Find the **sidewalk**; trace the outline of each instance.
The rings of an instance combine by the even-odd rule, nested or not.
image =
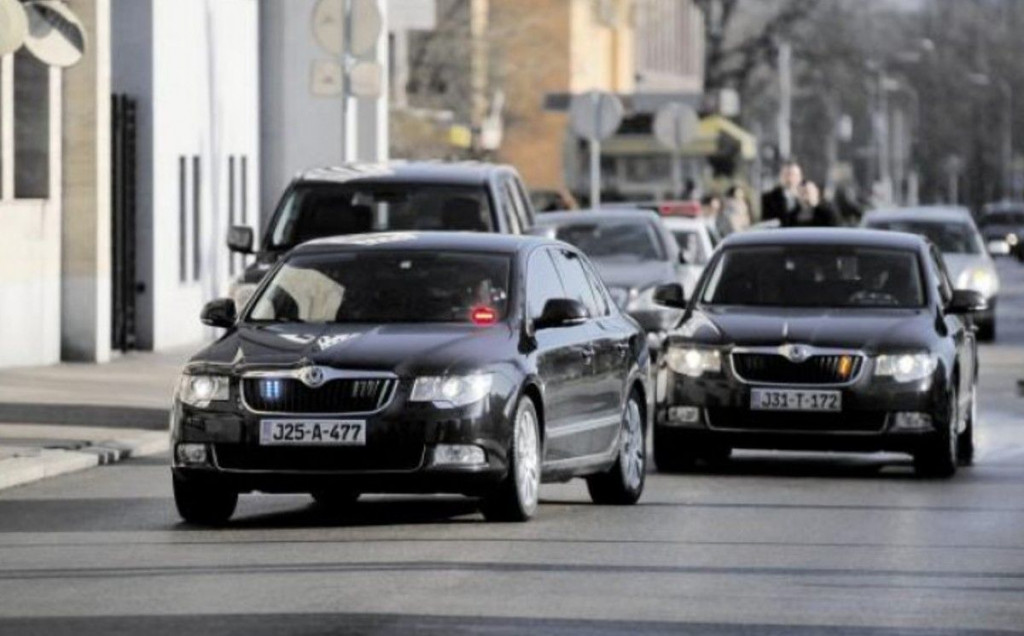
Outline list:
[[[181,367],[192,353],[198,349],[198,345],[161,353],[133,352],[106,364],[65,363],[52,366],[0,370],[0,490],[48,477],[120,461],[129,457],[162,453],[168,449],[168,408]]]

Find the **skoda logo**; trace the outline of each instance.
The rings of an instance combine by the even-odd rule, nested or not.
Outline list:
[[[311,388],[317,388],[324,384],[325,380],[325,373],[323,368],[316,366],[309,367],[305,367],[300,371],[299,378],[305,385]]]
[[[792,362],[797,363],[801,363],[807,360],[811,354],[809,348],[801,345],[785,345],[780,348],[780,353]]]

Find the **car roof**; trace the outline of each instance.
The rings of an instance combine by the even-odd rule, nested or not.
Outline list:
[[[873,210],[867,213],[864,221],[916,221],[946,223],[952,223],[971,219],[971,215],[968,209],[957,206],[923,206],[919,207],[911,207]]]
[[[422,251],[451,251],[488,252],[502,254],[511,254],[528,251],[542,245],[565,247],[563,243],[539,236],[473,232],[439,231],[411,231],[407,232],[390,232],[344,235],[316,239],[303,243],[292,250],[292,255],[344,251],[392,251],[399,250]]]
[[[928,245],[927,240],[919,235],[895,231],[847,228],[788,228],[786,229],[766,229],[746,231],[732,234],[723,240],[722,247],[748,246],[767,247],[782,245],[801,245],[856,246],[919,250]]]
[[[295,179],[300,182],[343,183],[362,182],[385,183],[431,183],[440,182],[459,185],[483,185],[495,174],[500,172],[515,173],[514,169],[507,165],[478,162],[407,161],[398,160],[378,163],[350,163],[332,167],[321,167],[307,170],[299,174]]]
[[[657,221],[662,218],[654,212],[645,209],[631,208],[624,209],[620,207],[615,209],[586,209],[567,211],[542,213],[536,218],[537,225],[556,225],[582,223],[593,221],[638,220]]]

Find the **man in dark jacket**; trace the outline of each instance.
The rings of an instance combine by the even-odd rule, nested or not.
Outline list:
[[[819,188],[811,181],[804,182],[802,168],[796,161],[790,160],[784,163],[780,172],[779,185],[762,195],[762,221],[778,220],[781,227],[812,226],[840,226],[840,219],[832,205],[822,199]]]

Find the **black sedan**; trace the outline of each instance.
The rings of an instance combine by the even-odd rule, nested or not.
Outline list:
[[[232,516],[239,492],[308,492],[323,506],[351,504],[362,492],[459,493],[482,498],[482,510],[489,520],[526,520],[536,511],[540,483],[586,476],[591,497],[596,503],[633,504],[642,494],[645,470],[645,435],[654,406],[648,384],[649,364],[644,332],[615,306],[586,257],[569,245],[539,238],[461,233],[392,233],[322,239],[295,248],[268,275],[238,318],[231,299],[213,301],[204,309],[203,321],[228,332],[189,361],[174,400],[172,423],[174,494],[180,516],[193,523],[221,523]]]
[[[949,477],[960,464],[971,462],[976,408],[977,346],[967,315],[985,307],[979,292],[954,289],[937,248],[917,235],[869,230],[795,229],[746,233],[727,238],[708,267],[693,298],[686,304],[678,287],[659,288],[659,301],[687,308],[680,328],[669,335],[659,393],[668,396],[658,409],[654,437],[655,461],[662,470],[688,469],[697,459],[722,460],[735,448],[853,451],[892,451],[912,454],[919,474]]]

